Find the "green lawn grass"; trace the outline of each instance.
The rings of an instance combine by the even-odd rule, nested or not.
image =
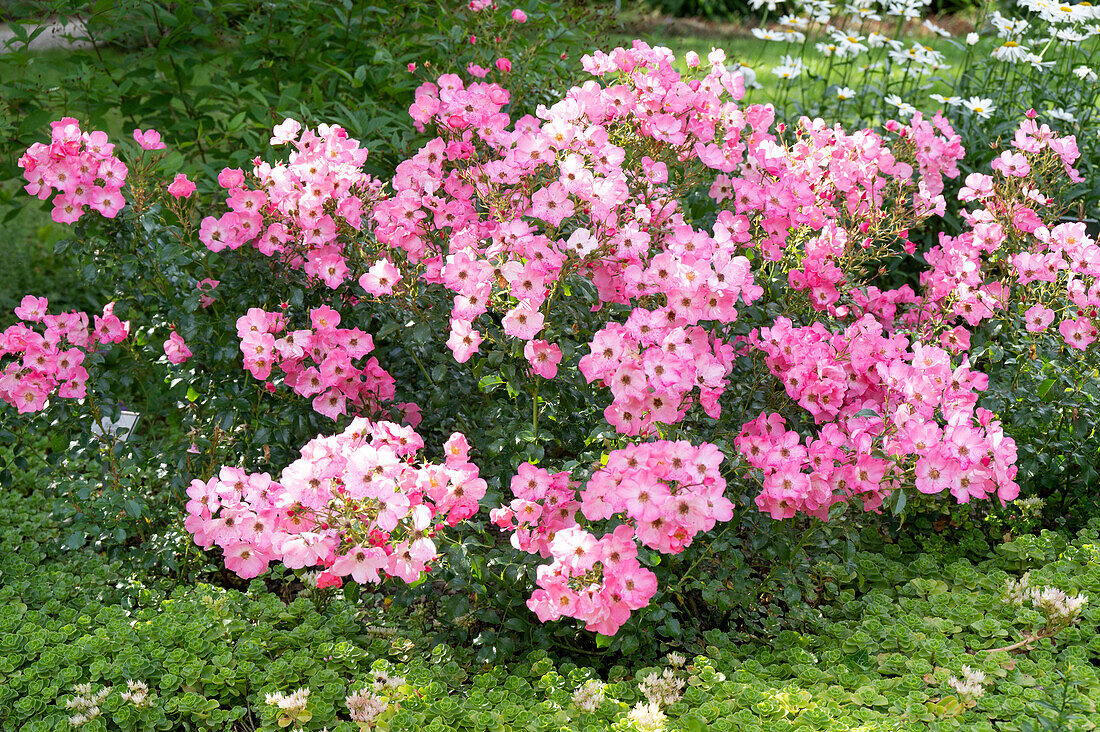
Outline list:
[[[811,78],[828,78],[830,83],[854,86],[860,84],[858,67],[869,60],[866,55],[848,64],[841,62],[831,63],[814,49],[814,43],[824,40],[825,36],[810,36],[805,43],[770,42],[744,35],[728,35],[721,37],[686,35],[659,31],[639,34],[622,33],[611,38],[613,45],[629,46],[636,37],[651,44],[668,47],[676,53],[680,71],[687,71],[682,58],[687,52],[694,51],[704,58],[715,48],[725,50],[728,64],[741,63],[756,71],[757,81],[764,88],[749,91],[745,101],[771,101],[782,95],[784,84],[792,84],[794,88],[806,94],[805,83]],[[904,38],[903,42],[908,49],[915,41],[944,55],[945,70],[927,75],[922,83],[929,85],[928,92],[948,93],[949,86],[931,77],[949,75],[962,64],[965,51],[958,42],[938,37],[921,36]],[[809,68],[805,78],[787,82],[774,75],[771,71],[781,64],[784,56],[802,57]],[[904,67],[894,68],[893,80],[900,83],[904,76]]]

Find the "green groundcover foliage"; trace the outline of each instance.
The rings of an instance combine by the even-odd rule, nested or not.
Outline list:
[[[623,730],[660,728],[636,710],[651,697],[668,702],[658,723],[671,730],[986,730],[1093,729],[1100,700],[1100,636],[1095,635],[1100,613],[1087,604],[1077,625],[1012,651],[986,651],[1020,643],[1043,628],[1047,618],[1030,603],[1016,604],[1006,593],[1007,583],[1028,573],[1030,586],[1100,597],[1100,522],[1073,537],[1051,532],[1021,536],[992,548],[974,531],[962,542],[940,542],[906,552],[896,543],[856,554],[850,568],[822,565],[824,597],[803,632],[787,630],[768,638],[711,629],[691,655],[651,658],[626,666],[605,658],[599,668],[584,668],[538,650],[507,664],[478,663],[463,645],[432,644],[424,618],[393,613],[382,603],[367,609],[342,595],[290,591],[288,582],[254,580],[243,592],[208,584],[146,579],[122,561],[110,562],[90,549],[63,550],[43,499],[7,493],[0,501],[0,726],[5,729],[66,730],[77,715],[95,713],[80,726],[85,730],[204,729],[359,729],[352,715],[356,694],[373,689],[384,705],[377,730]],[[310,691],[293,720],[278,704],[302,688]]]

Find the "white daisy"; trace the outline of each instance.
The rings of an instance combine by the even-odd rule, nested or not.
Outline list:
[[[961,102],[966,109],[984,119],[988,119],[996,109],[992,102],[992,99],[974,96]]]
[[[946,97],[936,93],[928,95],[934,100],[941,104],[945,104],[949,106],[959,106],[963,101],[961,97],[955,96]]]
[[[952,37],[950,33],[944,29],[938,26],[927,18],[922,24],[923,27],[929,31],[939,36],[946,38],[950,38]]]
[[[1062,108],[1053,108],[1047,112],[1047,115],[1053,119],[1072,124],[1077,124],[1077,118],[1071,113]]]
[[[1084,81],[1094,82],[1098,80],[1098,75],[1093,70],[1086,66],[1082,65],[1073,69],[1073,73],[1080,79]]]
[[[1007,40],[1000,46],[992,51],[992,57],[1002,62],[1017,63],[1023,61],[1027,61],[1030,54],[1029,49],[1013,40]]]
[[[759,28],[752,28],[752,35],[758,39],[766,41],[781,41],[785,39],[785,35],[781,32]]]

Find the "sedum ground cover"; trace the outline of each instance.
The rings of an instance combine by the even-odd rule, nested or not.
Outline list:
[[[767,636],[714,629],[675,657],[597,658],[578,664],[548,650],[533,650],[499,663],[478,663],[462,644],[432,643],[431,617],[364,607],[342,593],[287,592],[287,582],[254,580],[238,590],[205,582],[157,580],[87,548],[64,551],[44,497],[16,490],[0,498],[0,724],[6,729],[47,730],[68,728],[81,683],[102,714],[81,729],[279,729],[280,709],[267,695],[308,688],[309,728],[355,731],[350,715],[357,692],[377,686],[387,708],[378,730],[556,730],[657,729],[629,712],[640,702],[664,695],[664,730],[990,730],[1093,729],[1100,700],[1098,612],[1087,606],[1080,624],[1017,653],[982,651],[1014,644],[1045,623],[1042,613],[1007,598],[1006,585],[1027,573],[1032,584],[1100,597],[1100,522],[1071,536],[1047,531],[991,546],[975,527],[919,547],[910,540],[855,553],[850,563],[818,566],[824,580],[821,596],[803,626]],[[965,667],[985,677],[969,695],[958,691]],[[140,704],[124,698],[138,681],[147,692]]]

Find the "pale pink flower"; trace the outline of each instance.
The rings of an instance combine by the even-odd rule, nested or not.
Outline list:
[[[133,138],[142,149],[150,151],[160,150],[167,148],[166,144],[162,142],[160,133],[153,129],[143,131],[136,128],[133,132]]]
[[[183,337],[173,330],[168,338],[163,345],[165,353],[170,363],[178,365],[190,358],[193,354],[186,344]]]

